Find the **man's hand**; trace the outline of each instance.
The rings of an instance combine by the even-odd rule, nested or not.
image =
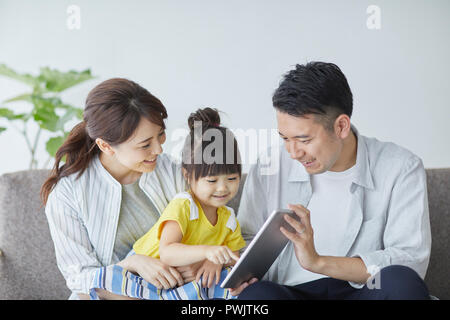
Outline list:
[[[319,268],[320,257],[315,250],[313,234],[313,230],[310,221],[310,211],[301,205],[288,205],[288,208],[294,211],[297,216],[302,220],[300,222],[288,216],[290,215],[285,215],[285,220],[294,228],[295,232],[290,232],[281,226],[280,231],[293,243],[297,259],[300,265],[305,269],[312,272]]]
[[[234,296],[238,296],[245,288],[254,283],[258,281],[258,279],[256,278],[252,278],[251,280],[247,282],[243,282],[239,287],[231,289],[229,289],[231,295]]]

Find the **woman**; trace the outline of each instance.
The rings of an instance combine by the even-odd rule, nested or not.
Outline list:
[[[84,120],[73,128],[63,145],[58,150],[55,159],[55,164],[50,176],[42,187],[41,194],[55,247],[57,263],[72,293],[70,299],[86,299],[93,274],[99,267],[117,264],[139,275],[157,287],[166,289],[194,280],[198,264],[186,267],[173,268],[163,264],[160,260],[141,255],[126,256],[135,241],[143,235],[155,223],[166,206],[175,194],[186,189],[180,168],[161,152],[166,138],[164,121],[167,117],[167,112],[161,101],[137,84],[129,80],[116,78],[105,81],[96,86],[88,95],[83,116]]]

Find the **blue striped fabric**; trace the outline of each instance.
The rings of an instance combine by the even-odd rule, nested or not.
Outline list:
[[[221,288],[220,283],[210,288],[203,288],[201,285],[201,278],[199,282],[193,281],[179,287],[171,289],[158,289],[141,277],[136,275],[117,265],[111,265],[98,269],[95,273],[89,294],[92,300],[99,300],[96,289],[103,289],[118,295],[129,296],[127,297],[150,300],[198,300],[221,299],[236,299],[236,297],[231,295],[228,289]],[[220,279],[223,280],[231,270],[231,268],[223,268]]]

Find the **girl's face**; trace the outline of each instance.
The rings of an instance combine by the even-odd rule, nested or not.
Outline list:
[[[207,207],[212,207],[217,208],[226,205],[236,194],[239,188],[240,178],[238,173],[233,174],[226,174],[214,176],[210,176],[199,178],[198,180],[188,179],[191,191],[199,201],[204,209]],[[184,169],[185,176],[186,178],[186,173]]]
[[[162,145],[166,139],[165,130],[161,127],[151,122],[144,118],[142,118],[133,135],[126,141],[118,145],[114,146],[101,142],[106,144],[101,148],[103,152],[107,154],[114,162],[115,171],[119,171],[126,175],[132,173],[144,173],[153,171],[155,168],[158,155],[162,153]]]

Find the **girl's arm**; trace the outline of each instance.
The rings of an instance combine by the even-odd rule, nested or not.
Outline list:
[[[233,259],[237,260],[238,258],[228,247],[224,246],[196,245],[187,245],[180,243],[182,239],[182,232],[177,222],[169,220],[164,223],[161,234],[159,252],[161,261],[166,264],[174,267],[188,265],[207,259],[215,263],[223,264],[228,262]]]
[[[160,258],[162,262],[171,266],[182,266],[192,264],[205,259],[205,250],[207,246],[197,245],[187,245],[180,243],[182,239],[182,233],[177,221],[165,221],[162,227],[159,250]]]

